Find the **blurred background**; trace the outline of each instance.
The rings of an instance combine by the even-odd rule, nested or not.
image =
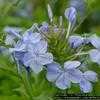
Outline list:
[[[6,26],[15,26],[25,28],[29,28],[34,22],[42,24],[41,23],[44,21],[50,22],[49,21],[47,10],[47,4],[49,3],[52,9],[54,15],[54,19],[56,20],[60,17],[58,16],[63,16],[63,22],[66,23],[66,21],[64,17],[64,13],[65,9],[71,5],[76,6],[82,2],[84,1],[82,0],[44,0],[0,0],[0,44],[2,44],[3,38],[3,28]],[[82,23],[75,31],[75,32],[80,34],[85,33],[90,33],[88,34],[95,33],[99,35],[100,35],[100,0],[84,0],[85,3],[83,3],[77,8],[78,12],[79,10],[80,16],[77,23],[80,24],[81,21]],[[3,69],[1,67],[0,72],[0,100],[24,100],[26,99],[22,99],[20,94],[14,90],[14,88],[19,86],[19,81],[15,81],[18,80],[18,79],[14,77],[7,72]],[[12,66],[12,68],[14,64],[10,63],[9,62],[7,58],[5,57],[0,56],[0,67],[8,66]],[[100,96],[100,82],[98,82],[95,86],[95,95]],[[100,67],[98,71],[95,66],[94,70],[96,70],[99,74],[100,76]],[[77,3],[75,2],[78,1]],[[71,3],[72,2],[74,3]]]
[[[29,27],[30,26],[35,22],[41,23],[43,21],[48,21],[47,6],[48,2],[49,3],[52,9],[53,13],[55,17],[55,19],[59,17],[59,16],[63,16],[64,18],[64,13],[65,9],[71,5],[77,7],[77,8],[81,14],[81,21],[84,16],[87,16],[84,21],[81,25],[81,32],[95,32],[99,33],[100,21],[100,0],[0,0],[0,26],[1,30],[4,26],[8,25],[13,26]],[[69,2],[71,1],[72,3]],[[84,1],[85,3],[82,2]],[[79,5],[81,6],[76,6]],[[79,29],[78,30],[79,32]]]

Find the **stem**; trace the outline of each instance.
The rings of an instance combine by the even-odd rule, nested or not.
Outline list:
[[[68,28],[66,36],[66,39],[68,39],[70,32],[71,27],[71,23],[69,21]]]
[[[28,79],[26,74],[28,73],[26,71],[25,76],[24,78],[22,75],[22,79],[26,92],[26,94],[27,92],[29,96],[29,100],[34,100],[33,97],[31,84],[29,80],[30,79]]]
[[[88,52],[84,52],[75,54],[77,56],[84,55],[88,55]]]
[[[30,78],[28,79],[27,71],[25,69],[24,73],[25,71],[25,77],[24,75],[20,70],[18,67],[20,67],[16,59],[15,60],[15,56],[13,54],[14,61],[17,62],[16,64],[18,75],[20,76],[20,80],[23,82],[26,92],[29,96],[29,100],[33,100],[32,89],[31,83],[30,82]],[[19,72],[20,72],[20,73],[19,74]]]
[[[68,59],[75,58],[78,56],[87,55],[88,55],[88,52],[80,52],[82,53],[77,53],[69,57],[68,58]]]
[[[41,31],[40,30],[37,25],[34,25],[38,32],[43,36],[44,36],[44,37],[47,41],[49,37],[44,33]]]

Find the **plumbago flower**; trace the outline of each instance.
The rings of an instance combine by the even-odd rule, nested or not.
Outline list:
[[[90,43],[97,49],[93,49],[89,51],[90,59],[94,62],[100,65],[100,37],[99,37],[96,35],[92,35],[89,40],[90,40]]]
[[[23,62],[25,66],[29,66],[35,73],[39,73],[43,68],[43,65],[49,64],[49,63],[53,62],[53,58],[52,54],[47,52],[47,42],[42,40],[41,41],[33,45],[30,45],[29,49],[30,48],[26,54],[25,54],[23,58]]]
[[[70,36],[69,39],[69,43],[72,48],[76,48],[80,46],[84,43],[84,38],[83,38],[80,36]]]
[[[23,63],[26,67],[30,67],[35,73],[39,73],[42,69],[44,64],[45,65],[51,63],[52,63],[53,59],[53,55],[52,54],[47,52],[47,42],[44,40],[42,38],[40,34],[41,33],[34,32],[34,34],[31,30],[27,30],[23,35],[21,38],[21,40],[19,40],[15,46],[15,48],[10,48],[10,51],[14,53],[15,54],[15,58]]]
[[[58,63],[54,63],[56,62],[47,65],[47,70],[46,79],[47,77],[48,81],[53,82],[55,83],[57,87],[63,90],[71,87],[71,82],[74,83],[76,83],[80,85],[81,90],[85,93],[91,92],[92,90],[92,86],[91,82],[93,82],[97,81],[97,74],[95,72],[91,71],[87,71],[83,73],[83,72],[78,69],[78,67],[79,67],[81,63],[78,61],[68,61],[64,63],[64,68],[62,68]]]
[[[79,83],[80,79],[81,79],[82,73],[79,69],[76,68],[79,67],[81,63],[78,61],[68,61],[64,63],[64,68],[63,68],[57,63],[48,64],[47,67],[47,75],[46,76],[48,80],[55,83],[58,88],[62,89],[66,89],[71,87],[71,82],[74,83]]]
[[[73,48],[77,48],[83,45],[89,44],[90,41],[89,38],[84,37],[77,35],[74,35],[70,36],[68,41],[71,47]]]

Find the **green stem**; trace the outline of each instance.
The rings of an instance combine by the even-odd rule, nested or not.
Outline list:
[[[33,97],[31,84],[28,78],[27,77],[26,73],[25,72],[25,77],[22,76],[22,81],[24,85],[26,92],[29,96],[29,100],[34,100]]]
[[[66,36],[66,39],[68,39],[70,32],[71,27],[71,23],[69,21],[68,28]]]
[[[76,58],[77,56],[88,55],[88,52],[80,52],[82,53],[77,53],[67,58],[67,59]]]
[[[87,55],[90,53],[86,52],[81,52],[83,53],[79,53],[75,54],[76,56]]]

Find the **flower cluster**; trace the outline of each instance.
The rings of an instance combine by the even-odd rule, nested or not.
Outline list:
[[[82,63],[81,61],[82,61],[80,56],[89,55],[91,60],[92,61],[96,63],[100,64],[100,39],[99,37],[95,35],[88,37],[82,37],[78,35],[70,35],[71,32],[73,27],[75,26],[77,17],[77,11],[75,7],[70,7],[65,10],[65,16],[69,22],[67,31],[66,32],[66,28],[59,27],[62,25],[62,17],[60,17],[60,24],[58,28],[58,26],[53,24],[49,25],[49,23],[45,22],[43,22],[40,26],[37,24],[33,24],[33,25],[30,29],[26,30],[23,34],[20,34],[20,32],[24,31],[17,28],[5,28],[5,32],[7,32],[9,33],[6,38],[5,42],[8,46],[8,44],[13,44],[13,47],[8,50],[13,54],[16,61],[27,69],[28,68],[30,68],[33,72],[38,74],[40,72],[44,69],[45,71],[46,69],[46,76],[47,80],[55,84],[58,88],[63,90],[69,88],[71,88],[71,83],[78,84],[80,87],[81,91],[82,91],[85,93],[91,92],[92,90],[92,83],[90,82],[96,82],[97,80],[97,75],[94,71],[88,70],[83,71],[81,67]],[[71,57],[67,57],[71,59],[68,59],[64,60],[64,64],[63,64],[56,60],[54,59],[59,59],[55,55],[54,53],[49,51],[49,45],[48,41],[50,41],[48,37],[50,35],[49,33],[57,34],[60,33],[59,36],[62,35],[66,35],[66,39],[65,37],[66,42],[65,48],[67,44],[74,52]],[[87,46],[88,44],[92,44],[96,49],[89,50],[88,52],[84,51],[82,51],[86,44]],[[53,21],[53,14],[50,6],[48,4],[48,11],[51,24]],[[17,41],[13,41],[15,40],[13,39],[18,38]],[[65,54],[68,55],[69,51]],[[57,51],[56,46],[55,47],[56,51]],[[53,50],[55,48],[50,48]],[[61,39],[63,39],[62,36]]]

